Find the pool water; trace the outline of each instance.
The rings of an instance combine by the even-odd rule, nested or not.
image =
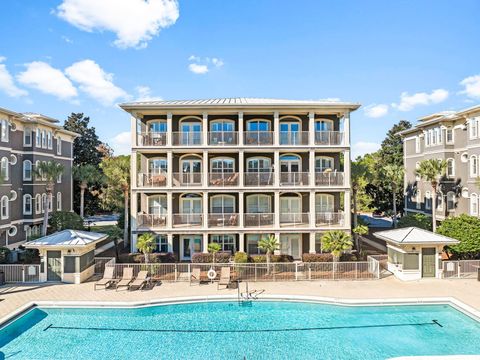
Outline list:
[[[240,304],[236,302],[216,302],[170,305],[139,308],[35,308],[0,330],[0,359],[225,359],[382,359],[399,356],[420,355],[480,354],[480,323],[447,305],[352,307],[310,303],[288,302],[258,302]]]

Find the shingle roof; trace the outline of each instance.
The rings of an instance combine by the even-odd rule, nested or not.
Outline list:
[[[455,239],[429,231],[422,229],[414,227],[408,227],[397,229],[377,232],[373,235],[381,239],[399,244],[456,244],[460,242]]]
[[[24,244],[26,247],[33,246],[31,247],[48,246],[72,246],[81,247],[86,246],[104,239],[108,235],[101,233],[89,232],[85,231],[73,230],[64,230],[59,232],[27,242]]]

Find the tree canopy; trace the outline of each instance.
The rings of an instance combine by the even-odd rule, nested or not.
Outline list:
[[[476,217],[463,214],[457,217],[450,217],[442,221],[437,229],[437,233],[443,235],[459,240],[460,240],[460,244],[449,246],[446,249],[460,259],[475,259],[480,257],[480,219]]]
[[[416,213],[414,214],[409,214],[402,217],[398,222],[397,227],[399,228],[412,227],[416,227],[427,230],[431,231],[432,229],[432,222],[431,218],[424,214],[420,213]]]

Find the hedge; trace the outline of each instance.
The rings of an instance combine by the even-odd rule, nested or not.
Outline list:
[[[292,256],[283,254],[284,255],[271,255],[270,259],[272,263],[274,263],[293,262],[294,260]],[[259,263],[266,263],[266,255],[252,255],[250,258],[252,259],[248,262]]]
[[[213,261],[213,254],[211,253],[194,253],[191,258],[191,262],[194,263],[212,263]],[[230,262],[231,254],[230,252],[217,252],[215,256],[215,262],[218,263],[226,263]]]
[[[149,263],[175,263],[176,261],[175,255],[172,253],[150,253],[149,256]],[[119,259],[119,263],[144,263],[145,259],[144,254],[140,253],[131,253],[127,254],[120,254]]]
[[[317,253],[313,254],[309,253],[303,253],[302,258],[303,262],[333,262],[333,255],[330,253]]]

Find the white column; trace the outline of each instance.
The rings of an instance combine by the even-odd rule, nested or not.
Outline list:
[[[130,204],[130,218],[131,234],[130,232],[131,240],[131,250],[135,250],[134,245],[135,247],[136,241],[136,235],[134,235],[135,230],[136,232],[137,226],[137,215],[138,211],[137,206],[137,192],[133,191],[131,191]],[[126,246],[126,244],[123,245]]]
[[[131,118],[131,141],[132,147],[138,146],[139,145],[138,140],[137,125],[137,119],[136,117],[132,115]]]
[[[343,123],[344,121],[344,145],[346,146],[350,146],[350,114],[349,110],[346,110],[344,116]]]
[[[138,184],[138,175],[137,156],[137,152],[133,149],[131,155],[130,168],[131,188],[137,188]]]
[[[202,145],[204,146],[208,145],[208,115],[205,111],[203,114],[202,127],[202,132],[203,136]]]
[[[280,157],[279,152],[280,151],[276,150],[274,152],[274,184],[272,184],[276,187],[279,187],[280,185]]]
[[[173,117],[171,112],[170,112],[168,113],[167,114],[167,144],[168,146],[172,146],[173,144],[173,132],[172,121],[172,117]]]
[[[172,193],[173,192],[169,191],[167,193],[167,221],[166,225],[168,229],[171,229],[173,226],[173,198]]]
[[[316,253],[315,248],[315,241],[316,233],[313,231],[312,230],[309,234],[309,253],[314,254],[312,253]]]
[[[274,142],[273,140],[274,145],[278,146],[279,144],[280,133],[279,122],[279,112],[274,112],[274,133],[273,131]]]
[[[351,176],[351,165],[350,150],[346,150],[345,152],[344,150],[344,186],[350,188]]]
[[[281,250],[282,246],[281,245],[280,232],[275,232],[274,235],[276,239],[277,239],[280,246],[279,245],[279,249],[274,252],[275,255],[277,255],[281,254]]]
[[[275,228],[279,228],[280,226],[280,195],[279,191],[275,191],[274,196],[274,226]]]
[[[244,166],[245,162],[244,155],[244,151],[240,149],[239,154],[238,170],[239,174],[239,187],[242,188],[244,187],[244,171],[245,173]]]
[[[350,229],[351,227],[351,194],[350,190],[346,190],[344,194],[344,225],[345,227]]]
[[[172,151],[167,151],[167,188],[172,188],[173,182],[173,175],[174,177],[173,168],[173,155]]]
[[[239,226],[242,231],[244,228],[244,215],[245,211],[244,206],[244,194],[243,192],[239,192],[239,198],[238,196],[239,202],[238,206],[239,214]]]
[[[203,152],[202,171],[202,186],[204,187],[208,187],[209,185],[209,166],[208,155],[208,151],[204,150]]]
[[[244,233],[239,233],[239,247],[238,251],[243,252],[245,252],[245,238]]]
[[[173,235],[172,233],[168,233],[167,236],[167,242],[168,252],[169,252],[173,253]]]
[[[308,117],[309,115],[309,127],[308,125],[309,133],[309,144],[310,146],[314,146],[315,144],[315,113],[313,112],[309,112]]]
[[[310,224],[310,228],[315,228],[316,226],[316,206],[315,201],[316,203],[315,195],[315,191],[310,191],[309,196],[309,202]]]
[[[314,187],[316,186],[315,167],[315,152],[314,150],[310,150],[309,153],[309,186]]]
[[[208,253],[208,233],[203,233],[202,236],[202,243],[203,241],[202,248],[202,252],[204,253]]]
[[[203,198],[202,196],[203,204],[202,208],[203,218],[203,227],[206,228],[208,227],[208,223],[209,205],[208,194],[207,192],[203,192]]]
[[[238,144],[242,146],[244,145],[244,140],[243,142],[244,137],[244,133],[243,118],[243,112],[239,112],[238,115],[238,123],[237,127],[238,135],[237,140],[238,138]]]

